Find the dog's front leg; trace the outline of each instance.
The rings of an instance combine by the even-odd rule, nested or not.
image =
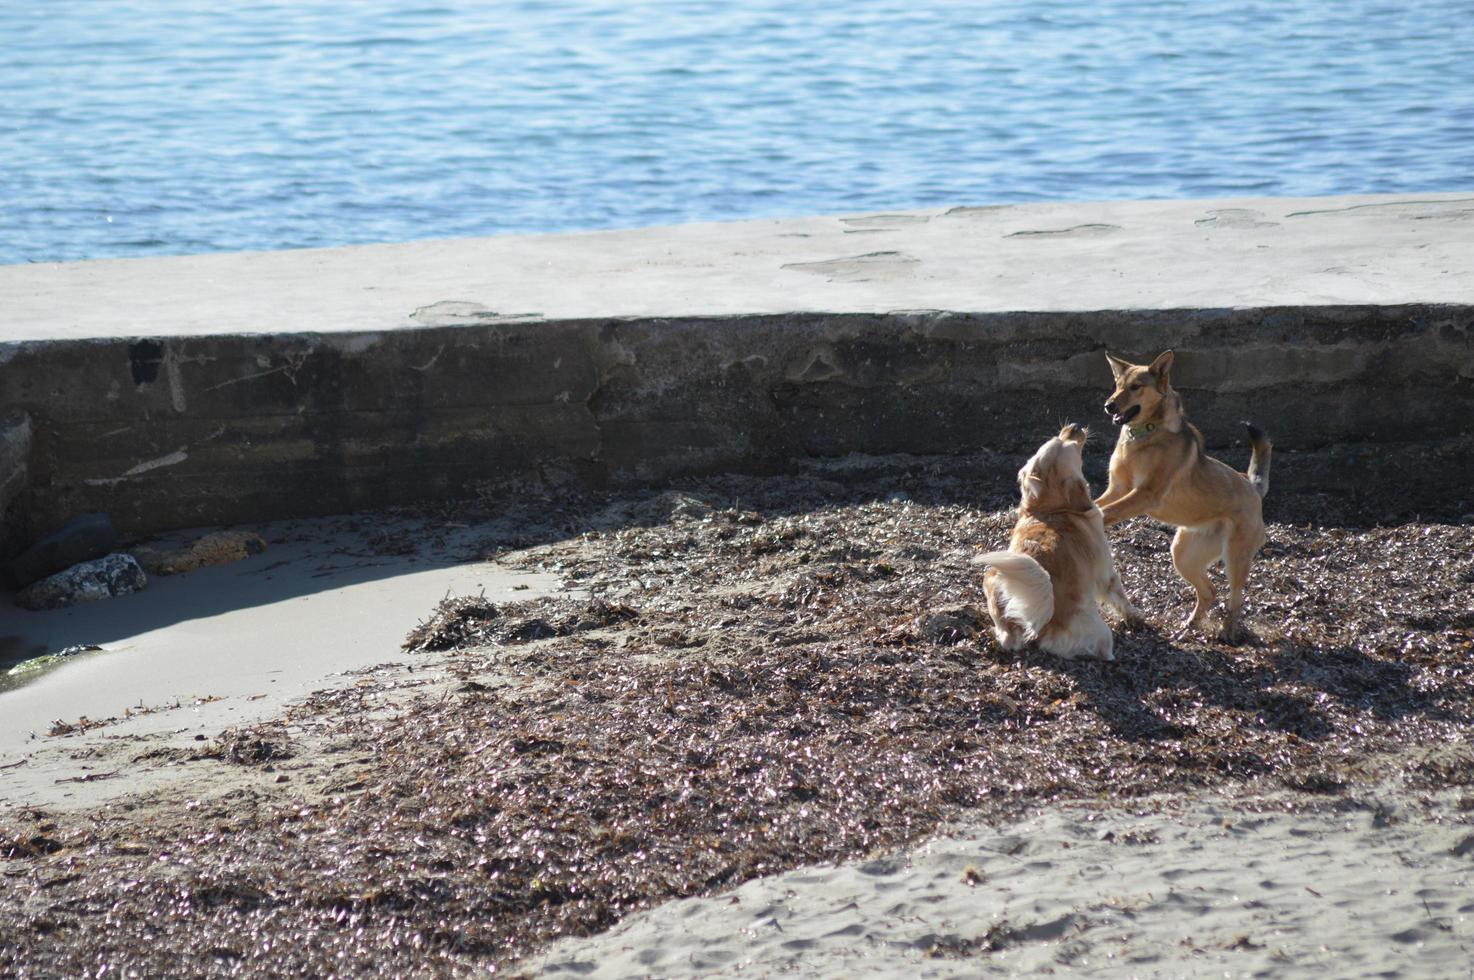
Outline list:
[[[1097,501],[1105,525],[1109,526],[1131,518],[1145,514],[1157,506],[1160,501],[1160,494],[1146,488],[1137,487],[1117,499],[1104,502]]]
[[[1119,499],[1128,492],[1115,483],[1110,483],[1105,490],[1094,502],[1097,507],[1104,508],[1109,504]]]
[[[1096,506],[1103,508],[1109,503],[1119,500],[1131,491],[1134,482],[1131,477],[1131,469],[1124,463],[1124,459],[1119,449],[1111,457],[1108,473],[1107,487],[1095,501]]]

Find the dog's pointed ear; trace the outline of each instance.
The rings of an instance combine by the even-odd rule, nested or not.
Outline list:
[[[1105,356],[1115,377],[1118,381],[1124,373],[1131,367],[1130,363],[1121,359],[1117,358],[1106,351]]]
[[[1158,356],[1149,367],[1149,372],[1161,382],[1167,382],[1174,358],[1174,352],[1169,349]]]

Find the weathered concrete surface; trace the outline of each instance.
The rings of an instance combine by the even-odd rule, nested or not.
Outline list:
[[[11,585],[20,588],[69,568],[77,563],[100,558],[114,551],[118,541],[118,534],[107,515],[102,513],[90,513],[77,516],[37,541],[9,563],[5,569],[5,577]]]
[[[719,315],[943,309],[956,312],[1058,311],[1331,305],[1467,304],[1474,301],[1474,191],[1441,195],[1084,203],[1058,203],[720,224],[548,236],[510,236],[371,247],[0,266],[0,340],[302,332],[333,333],[484,324],[499,318],[712,317]]]
[[[1425,516],[1473,511],[1474,435],[1474,194],[1406,198],[1053,205],[283,253],[0,268],[0,299],[12,343],[0,346],[0,407],[28,411],[34,428],[30,485],[11,510],[11,524],[40,530],[86,510],[107,510],[124,533],[346,511],[455,493],[478,481],[643,482],[727,469],[778,470],[807,455],[1028,451],[1067,417],[1107,428],[1100,408],[1111,379],[1101,351],[1145,358],[1170,345],[1179,351],[1175,379],[1212,446],[1230,445],[1248,416],[1269,430],[1279,450],[1274,486],[1342,495],[1409,485],[1398,506]]]
[[[29,457],[32,434],[29,416],[22,412],[12,412],[0,418],[0,514],[4,513],[10,502],[26,485],[29,474]]]
[[[983,312],[1474,303],[1474,192],[1329,198],[1032,204],[1003,207],[963,207],[897,214],[802,218],[545,236],[514,236],[348,248],[0,267],[0,341],[133,336],[154,338],[226,333],[357,332],[485,324],[508,318],[574,319],[929,310]]]
[[[12,503],[28,485],[30,474],[30,455],[32,439],[32,429],[29,416],[23,412],[0,409],[0,556],[10,556],[25,548],[34,538],[34,533],[6,517]],[[0,388],[0,404],[4,404],[5,392]]]

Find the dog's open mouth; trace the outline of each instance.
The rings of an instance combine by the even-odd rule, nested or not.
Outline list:
[[[1119,426],[1128,424],[1140,413],[1141,407],[1138,403],[1120,413],[1113,413],[1111,417],[1113,423]]]

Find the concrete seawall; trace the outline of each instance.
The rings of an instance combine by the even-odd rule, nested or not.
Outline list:
[[[126,534],[417,502],[487,483],[629,484],[725,470],[779,471],[806,457],[849,454],[1024,453],[1066,418],[1109,429],[1099,407],[1110,384],[1102,350],[1143,358],[1169,346],[1180,352],[1174,378],[1211,446],[1230,447],[1251,417],[1276,438],[1278,491],[1398,500],[1395,514],[1458,517],[1474,504],[1474,194],[1418,197],[1027,206],[313,251],[0,267],[0,416],[25,420],[25,439],[7,440],[8,547],[81,512],[106,509]]]

